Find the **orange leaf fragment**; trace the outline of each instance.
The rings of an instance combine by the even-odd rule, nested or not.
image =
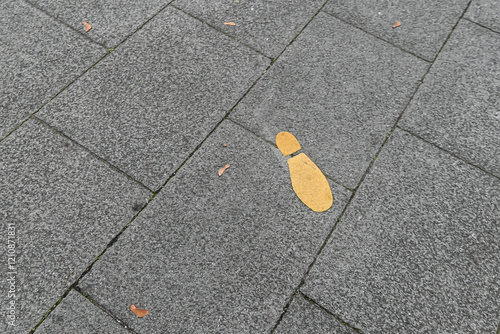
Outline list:
[[[223,145],[223,147],[227,147],[227,143],[224,142]]]
[[[392,28],[396,28],[400,26],[401,24],[401,22],[399,21],[397,21],[396,24],[393,25]]]
[[[223,174],[226,169],[230,167],[230,164],[226,164],[225,166],[219,169],[218,174],[220,176]]]
[[[236,26],[235,22],[225,22],[222,24],[232,26]]]
[[[136,316],[141,318],[142,317],[143,317],[150,313],[149,312],[148,310],[145,310],[137,308],[134,304],[130,305],[130,309]]]
[[[92,28],[90,24],[84,21],[85,22],[82,22],[83,26],[84,24],[85,30],[87,33]]]

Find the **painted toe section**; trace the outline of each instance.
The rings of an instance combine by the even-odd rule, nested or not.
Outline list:
[[[278,148],[284,156],[287,156],[296,152],[300,150],[301,148],[300,144],[294,135],[288,132],[281,132],[277,134],[276,139],[276,144]]]

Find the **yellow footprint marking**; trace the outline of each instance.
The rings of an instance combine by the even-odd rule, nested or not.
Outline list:
[[[301,153],[287,160],[293,189],[300,200],[311,209],[316,212],[322,212],[327,210],[333,205],[333,198],[330,186],[326,178],[319,168],[315,165],[309,157],[303,153]],[[287,132],[280,132],[276,137],[276,143],[282,154],[286,156],[296,152],[301,149],[299,142],[293,135]]]

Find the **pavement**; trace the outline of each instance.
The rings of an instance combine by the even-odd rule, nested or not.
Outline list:
[[[356,0],[179,0],[107,1],[3,0],[0,5],[0,184],[2,333],[500,333],[500,2],[496,0],[384,1]],[[280,131],[290,131],[329,180],[334,200],[331,210],[315,213],[299,200],[292,188],[287,162],[274,143]],[[129,308],[132,304],[150,313],[139,318]],[[218,170],[226,164],[232,165],[219,177]],[[93,27],[85,32],[84,21]]]

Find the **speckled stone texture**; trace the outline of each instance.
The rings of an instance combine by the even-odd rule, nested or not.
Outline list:
[[[211,136],[124,233],[117,242],[96,264],[80,283],[81,289],[139,333],[266,333],[274,327],[284,308],[347,202],[351,193],[340,186],[332,183],[334,202],[332,209],[323,213],[316,213],[306,207],[296,196],[292,189],[286,160],[276,148],[229,121],[225,121]],[[132,303],[150,311],[146,319],[138,319],[127,308]],[[227,163],[232,165],[219,178],[217,171]]]
[[[470,6],[465,15],[465,17],[473,21],[490,28],[500,33],[500,1],[496,0],[473,0]]]
[[[37,121],[31,120],[0,143],[0,230],[7,239],[8,226],[15,226],[15,249],[17,274],[15,278],[16,294],[16,325],[14,333],[26,333],[40,321],[42,317],[102,251],[113,237],[130,221],[140,207],[148,202],[151,193],[81,148],[43,126]],[[0,293],[2,305],[6,306],[8,301],[7,284],[0,284]],[[0,324],[0,333],[11,333],[11,328],[3,318]],[[13,272],[2,264],[1,281],[12,276],[5,271]],[[1,254],[6,254],[8,242],[2,242],[0,248]]]
[[[402,119],[401,126],[431,142],[500,177],[500,35],[463,19],[435,63]]]
[[[332,0],[324,7],[325,11],[360,28],[414,53],[428,60],[432,61],[466,8],[469,0],[414,0],[410,1],[404,0]],[[398,21],[402,22],[398,28],[391,28]]]
[[[46,102],[102,56],[107,51],[98,45],[91,42],[22,1],[13,0],[0,2],[0,113],[0,139],[3,138],[31,114],[36,111]]]
[[[172,0],[151,0],[131,1],[109,0],[67,0],[63,1],[57,0],[27,0],[77,30],[99,43],[109,48],[116,46],[128,36],[135,32],[138,28],[153,16]],[[92,27],[91,31],[86,32],[82,22],[88,22]]]
[[[225,33],[273,58],[277,57],[326,2],[323,0],[256,0],[252,1],[242,0],[213,0],[209,1],[201,0],[175,0],[173,5],[182,9],[219,29]],[[226,26],[223,22],[234,22],[236,26]]]
[[[500,246],[498,239],[500,231],[500,180],[401,130],[397,130],[384,148],[319,258],[301,290],[307,295],[351,325],[367,333],[496,333],[500,318],[500,278],[498,269],[500,265]]]
[[[414,92],[428,65],[423,61],[352,27],[327,14],[320,13],[316,18],[238,105],[229,117],[270,141],[274,142],[276,133],[287,130],[295,135],[311,159],[331,178],[352,189],[356,186],[411,96]]]
[[[75,334],[130,334],[130,332],[124,328],[87,299],[77,292],[72,291],[64,299],[61,303],[36,330],[36,334],[66,334],[70,333]]]
[[[39,116],[153,190],[157,190],[200,143],[269,65],[269,60],[243,46],[174,8],[168,8],[101,62],[44,109]]]
[[[274,333],[277,334],[302,334],[306,333],[311,334],[323,334],[327,333],[332,334],[354,334],[358,332],[346,326],[340,322],[333,316],[318,306],[310,303],[301,296],[300,295],[295,297],[292,303]]]

